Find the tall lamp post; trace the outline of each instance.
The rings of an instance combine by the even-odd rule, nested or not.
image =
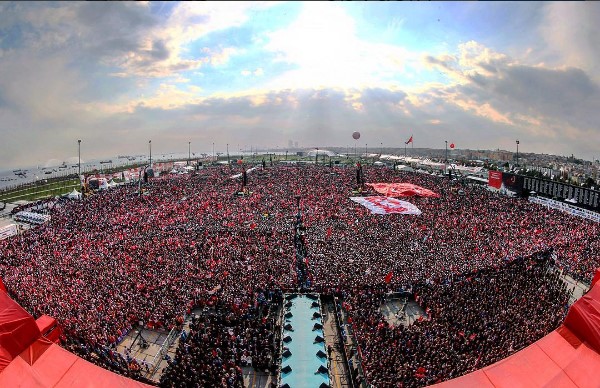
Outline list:
[[[81,153],[80,150],[81,140],[78,140],[78,176],[80,180],[81,178],[80,179],[81,174],[81,156],[80,158]]]
[[[227,158],[228,166],[230,166],[230,157],[228,147],[228,142],[226,145]]]
[[[150,167],[152,166],[152,162],[151,145],[151,141],[150,139],[148,143],[149,145],[149,163]]]
[[[79,138],[78,143],[78,180],[80,180],[80,190],[82,190],[81,177],[81,153],[80,151],[81,141]]]
[[[516,165],[518,168],[519,164],[519,153],[518,148],[520,143],[519,140],[516,140]]]
[[[212,159],[214,163],[214,153],[215,155],[214,150],[214,141],[212,144]]]
[[[191,141],[189,141],[188,144],[188,165],[190,165],[191,161]]]
[[[448,173],[447,162],[448,164],[448,150],[447,145],[448,147],[448,142],[446,139],[445,144],[445,173]]]

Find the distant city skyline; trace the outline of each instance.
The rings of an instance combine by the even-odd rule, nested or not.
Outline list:
[[[0,170],[43,164],[50,159],[67,160],[77,156],[77,139],[81,139],[82,158],[89,160],[118,155],[145,155],[151,139],[154,154],[206,152],[215,144],[219,151],[247,146],[284,149],[297,142],[299,147],[400,147],[413,135],[416,148],[444,149],[445,140],[461,149],[515,150],[519,140],[519,153],[540,153],[575,156],[587,160],[598,159],[600,136],[600,4],[589,2],[0,2]],[[357,144],[352,138],[353,130],[362,132]]]

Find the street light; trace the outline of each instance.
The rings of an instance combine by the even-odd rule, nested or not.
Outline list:
[[[149,145],[149,165],[152,166],[151,150],[151,141],[150,139],[148,143]]]
[[[78,178],[81,179],[81,163],[80,150],[81,140],[78,140]]]
[[[518,148],[520,143],[519,140],[516,140],[516,165],[518,168],[519,164],[519,157]]]
[[[230,165],[230,159],[228,147],[228,142],[226,146],[227,148],[226,147],[227,155],[227,160],[229,167]]]
[[[188,144],[188,165],[190,165],[191,161],[191,141],[189,141]]]
[[[447,165],[448,161],[448,151],[447,144],[448,146],[448,142],[446,139],[445,144],[445,173],[447,173],[449,177],[450,179],[450,177]]]
[[[214,141],[212,144],[212,157],[214,163],[214,154],[215,156],[214,149]]]

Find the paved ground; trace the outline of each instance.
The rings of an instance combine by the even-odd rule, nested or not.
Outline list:
[[[584,295],[589,289],[589,285],[585,283],[579,282],[567,275],[563,274],[562,277],[563,282],[565,282],[569,290],[573,290],[573,293],[569,301],[569,304],[572,304]]]
[[[415,322],[420,317],[426,315],[422,308],[413,300],[407,300],[407,298],[392,298],[394,299],[389,299],[381,306],[380,310],[388,322],[396,327],[401,324],[407,326]]]
[[[258,371],[254,371],[253,367],[242,367],[243,378],[244,382],[244,387],[253,388],[270,388],[273,381],[275,381],[276,377],[269,374],[269,373]]]
[[[149,364],[148,368],[142,368],[143,375],[148,378],[155,381],[159,381],[162,369],[154,373],[151,367],[152,363],[158,362],[159,366],[165,360],[155,360],[155,357],[158,353],[160,348],[169,334],[164,331],[142,329],[141,334],[139,330],[132,330],[115,349],[120,353],[124,355],[128,353],[133,357],[139,361],[147,362]],[[144,340],[147,344],[147,346],[143,346]]]
[[[344,344],[339,340],[339,329],[336,323],[335,317],[335,313],[332,302],[327,302],[322,305],[323,315],[323,329],[327,349],[330,345],[332,350],[329,356],[329,364],[332,388],[350,387],[348,367],[345,362],[343,354],[343,348]]]

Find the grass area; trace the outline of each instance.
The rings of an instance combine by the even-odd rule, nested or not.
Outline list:
[[[21,188],[0,193],[0,201],[8,203],[23,200],[32,201],[53,196],[61,195],[72,191],[74,188],[79,189],[80,183],[78,179],[68,179],[64,180],[48,183],[35,183],[22,187]]]

